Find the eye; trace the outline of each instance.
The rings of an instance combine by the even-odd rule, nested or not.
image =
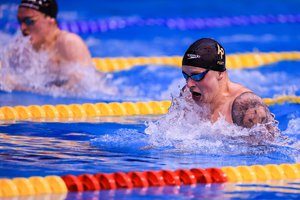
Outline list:
[[[189,77],[186,73],[182,71],[183,77],[187,80]]]

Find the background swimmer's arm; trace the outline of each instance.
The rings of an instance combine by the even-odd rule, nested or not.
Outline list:
[[[272,120],[272,116],[267,106],[260,97],[251,92],[246,92],[237,97],[234,101],[232,107],[232,118],[233,122],[239,126],[245,127],[246,128],[250,128],[257,124],[264,124],[269,122]]]
[[[64,62],[71,63],[77,63],[84,66],[91,66],[92,64],[92,60],[91,55],[88,49],[88,48],[82,39],[78,36],[72,33],[63,32],[59,38],[57,43],[57,47],[58,53],[63,60]]]

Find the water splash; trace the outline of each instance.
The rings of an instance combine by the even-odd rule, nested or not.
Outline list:
[[[172,81],[180,75],[179,70],[175,68],[166,66],[167,67],[149,65],[136,67],[130,70],[112,73],[102,73],[93,66],[87,67],[83,67],[78,64],[69,64],[63,66],[53,73],[48,65],[52,65],[46,52],[37,52],[33,50],[30,44],[29,38],[24,38],[19,32],[0,52],[0,57],[2,61],[0,86],[0,90],[9,91],[19,90],[50,95],[56,97],[73,97],[114,101],[122,99],[124,101],[133,101],[160,100],[171,99],[168,93],[172,90],[169,86]],[[68,77],[75,77],[80,77],[80,81],[73,84],[67,84],[72,80]],[[156,80],[155,84],[152,80]]]
[[[180,77],[182,78],[175,78],[168,87],[166,91],[162,92],[160,95],[160,99],[170,99],[170,97],[175,96],[179,96],[180,94],[181,87],[182,89],[186,83],[184,78]]]
[[[36,88],[40,85],[45,82],[45,76],[41,76],[46,73],[45,65],[48,61],[48,56],[44,52],[38,53],[34,51],[31,47],[30,43],[29,38],[25,38],[18,34],[13,39],[13,43],[8,44],[0,53],[1,63],[2,61],[1,74],[1,80],[0,89],[7,91],[11,91],[19,87]],[[35,77],[35,81],[31,81],[33,77]]]
[[[273,138],[269,138],[266,134],[266,126],[258,125],[250,129],[240,127],[229,123],[221,116],[216,122],[212,123],[210,121],[210,113],[208,105],[199,106],[194,103],[187,91],[181,96],[173,99],[172,105],[168,113],[156,121],[151,121],[146,123],[145,133],[149,135],[149,145],[155,148],[159,148],[163,149],[167,148],[173,151],[180,152],[201,153],[219,155],[261,155],[276,151],[281,152],[281,147],[288,149],[286,155],[289,155],[293,150],[291,145],[286,145],[288,138],[282,136],[278,133]],[[276,120],[271,124],[276,126]]]
[[[162,100],[171,99],[170,94],[175,88],[178,92],[178,88],[174,87],[176,83],[177,77],[181,77],[180,69],[168,66],[156,65],[145,65],[143,66],[137,66],[129,70],[118,72],[114,74],[113,84],[118,88],[120,92],[120,96],[123,100],[126,99],[130,99],[136,101],[145,101]]]
[[[296,162],[300,162],[300,125],[300,118],[293,118],[295,119],[291,119],[288,123],[287,129],[281,133],[285,134],[286,140],[284,140],[283,145],[286,146],[290,147],[298,151],[298,152],[296,155]]]
[[[117,93],[117,88],[112,86],[108,87],[111,78],[110,74],[103,74],[96,70],[93,66],[84,68],[78,64],[68,64],[64,67],[63,65],[64,71],[60,70],[59,73],[51,71],[49,65],[51,65],[48,54],[42,51],[36,52],[31,45],[28,37],[23,37],[19,32],[6,47],[1,50],[0,57],[2,64],[1,70],[0,89],[6,91],[20,90],[40,93],[54,96],[69,97],[106,98],[105,97],[109,98]],[[69,78],[75,75],[79,77],[79,81],[74,84],[64,84],[64,82],[68,82]]]
[[[293,118],[295,119],[291,119],[288,123],[287,129],[284,131],[282,132],[285,134],[290,135],[294,135],[300,137],[300,118]]]

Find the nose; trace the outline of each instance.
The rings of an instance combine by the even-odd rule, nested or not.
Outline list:
[[[195,86],[195,81],[190,78],[187,79],[187,84],[186,84],[188,88],[190,88],[194,86]]]
[[[20,28],[24,36],[28,34],[27,32],[28,28],[27,30],[27,25],[25,23],[21,23],[20,26]]]

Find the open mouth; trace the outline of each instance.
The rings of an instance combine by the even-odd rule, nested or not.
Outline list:
[[[193,97],[200,98],[202,94],[194,91],[191,91]]]
[[[29,33],[23,32],[22,33],[24,37],[26,37],[30,34]]]

